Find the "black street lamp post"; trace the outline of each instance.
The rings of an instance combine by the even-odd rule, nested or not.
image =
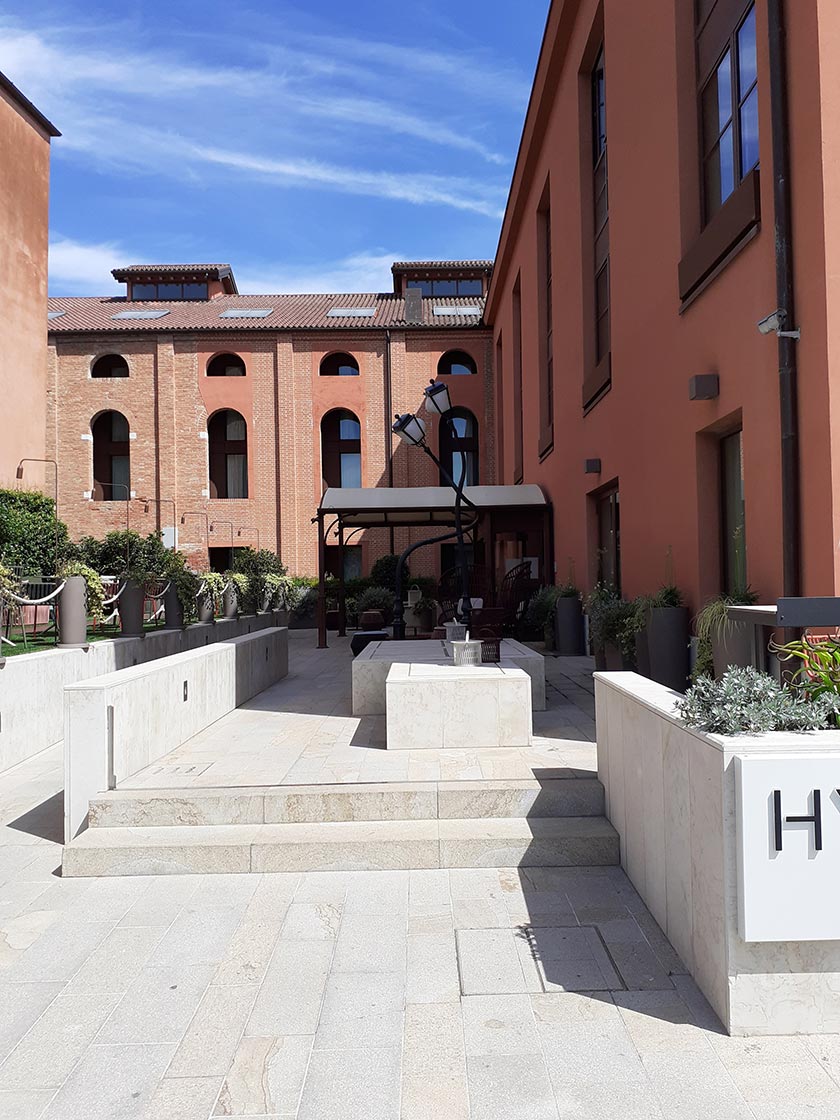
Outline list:
[[[402,580],[405,560],[415,548],[455,536],[461,581],[461,596],[458,606],[458,618],[469,630],[471,618],[471,600],[469,584],[469,563],[465,544],[462,508],[465,504],[474,510],[476,506],[463,494],[467,476],[467,454],[461,447],[461,471],[457,483],[450,472],[433,452],[426,441],[426,424],[421,418],[411,413],[396,416],[392,429],[407,445],[420,448],[432,459],[443,477],[455,491],[454,515],[455,519],[455,531],[409,546],[398,560],[395,582],[394,639],[399,640],[405,638],[404,609],[402,599]],[[448,424],[454,447],[458,438],[451,412],[451,401],[448,388],[443,381],[431,381],[424,391],[426,412],[439,415],[441,422]]]

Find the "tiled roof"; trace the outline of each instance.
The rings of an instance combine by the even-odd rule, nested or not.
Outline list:
[[[429,271],[442,270],[459,270],[492,271],[494,261],[490,260],[464,260],[438,261],[407,261],[395,262],[392,266],[392,272],[419,270]]]
[[[221,275],[232,272],[230,264],[224,263],[209,263],[182,264],[136,264],[113,269],[112,274],[118,281],[127,280],[138,276],[155,275],[206,275],[217,279]]]
[[[364,330],[405,327],[445,329],[483,326],[482,316],[471,309],[483,308],[483,300],[476,297],[441,297],[423,300],[422,323],[405,324],[405,298],[391,293],[377,294],[354,293],[338,295],[224,295],[207,301],[129,301],[122,297],[51,297],[48,311],[53,314],[48,327],[50,334],[106,332],[124,332],[232,331],[241,332],[275,330]],[[126,311],[161,311],[168,312],[163,317],[114,320],[113,316]],[[372,307],[373,316],[329,316],[328,311],[336,309],[359,310]],[[223,312],[264,310],[270,308],[271,314],[263,317],[220,317]],[[434,314],[442,305],[457,311],[453,316]]]

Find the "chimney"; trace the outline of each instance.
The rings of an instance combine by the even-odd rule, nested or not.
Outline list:
[[[421,289],[417,287],[407,287],[405,293],[405,304],[404,319],[407,324],[422,324],[423,320],[422,297]]]

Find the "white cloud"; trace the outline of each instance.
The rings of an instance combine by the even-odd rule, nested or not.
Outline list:
[[[379,249],[355,253],[340,260],[299,266],[286,264],[276,266],[260,264],[234,269],[238,290],[243,294],[363,293],[386,292],[392,289],[391,264],[404,256],[399,251],[389,252]],[[132,263],[151,263],[146,256],[115,242],[87,243],[57,235],[50,243],[49,267],[50,283],[73,295],[110,295],[123,293],[125,286],[116,282],[110,273],[113,268]]]
[[[402,253],[377,251],[355,254],[337,262],[315,266],[266,268],[262,267],[236,269],[238,291],[244,294],[287,294],[308,293],[331,294],[360,292],[365,293],[387,292],[392,289],[391,267],[394,261],[402,259]]]
[[[121,288],[111,275],[111,269],[125,263],[125,255],[116,243],[97,243],[85,244],[70,238],[58,236],[49,243],[49,279],[51,285],[55,284],[76,295],[90,294],[97,295],[116,294]]]

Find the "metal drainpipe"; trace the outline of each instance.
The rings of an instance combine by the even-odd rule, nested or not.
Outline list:
[[[795,316],[790,178],[789,127],[787,85],[786,36],[784,22],[784,0],[767,0],[770,78],[777,304],[785,313],[782,329],[792,330],[796,321]],[[796,339],[780,337],[778,341],[781,447],[783,592],[785,596],[799,596],[801,587],[801,522]]]
[[[392,488],[394,483],[392,432],[392,376],[391,353],[391,330],[385,329],[384,378],[384,429],[388,486]],[[395,539],[393,526],[389,530],[389,550],[392,555],[395,549]]]

